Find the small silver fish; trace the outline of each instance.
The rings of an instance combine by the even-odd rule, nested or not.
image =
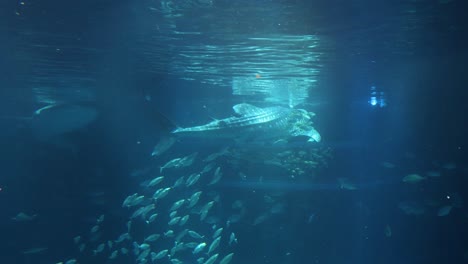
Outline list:
[[[222,227],[220,228],[218,228],[214,233],[212,237],[214,239],[218,237],[222,233],[223,229]]]
[[[187,207],[190,208],[191,208],[196,205],[199,200],[200,197],[202,193],[202,191],[198,191],[191,195],[191,197],[189,199],[189,203]]]
[[[185,225],[186,223],[189,219],[190,215],[186,215],[184,216],[180,219],[179,224],[181,226]]]
[[[174,211],[178,209],[185,203],[185,199],[180,199],[182,200],[179,200],[173,203],[173,204],[170,209],[170,211]]]
[[[166,250],[162,250],[155,255],[153,260],[153,257],[152,259],[153,261],[159,259],[161,259],[165,257],[169,251],[170,250],[164,249]]]
[[[200,221],[203,221],[206,217],[209,211],[212,207],[214,205],[214,201],[212,201],[208,202],[205,206],[204,205],[200,211]]]
[[[171,219],[168,223],[168,225],[174,225],[178,223],[180,221],[181,217],[175,217]]]
[[[230,235],[229,240],[229,244],[230,246],[234,243],[238,244],[237,243],[237,239],[234,233],[232,232]]]
[[[192,236],[190,237],[197,239],[201,239],[205,237],[203,236],[198,233],[194,231],[190,230],[191,231],[188,231],[189,236]]]
[[[118,250],[114,250],[109,257],[109,259],[115,259],[116,258],[118,254]]]
[[[453,207],[452,205],[448,205],[444,206],[440,208],[439,209],[437,213],[437,216],[447,216],[451,211]]]
[[[38,254],[43,252],[47,250],[49,248],[45,247],[35,247],[37,248],[32,248],[22,251],[22,254],[28,255],[31,254]]]
[[[425,177],[421,176],[418,174],[408,174],[410,175],[406,175],[402,180],[403,182],[408,183],[417,183],[422,181],[426,179]]]
[[[216,250],[219,245],[221,238],[220,236],[218,237],[211,243],[209,247],[208,254],[210,254]]]
[[[162,139],[161,140],[154,148],[151,154],[151,156],[159,156],[170,148],[176,141],[177,140],[173,137],[166,137]]]
[[[186,186],[189,187],[195,184],[199,179],[201,175],[200,173],[193,173],[195,174],[191,174],[186,181]]]
[[[177,158],[173,159],[169,161],[162,166],[160,168],[160,172],[161,174],[163,170],[169,168],[171,168],[179,166],[180,162],[181,162],[181,158]]]
[[[158,234],[153,234],[151,235],[150,235],[144,239],[144,241],[149,242],[153,242],[157,240],[158,238],[159,240],[160,235]]]
[[[157,177],[150,181],[147,185],[147,187],[152,187],[158,184],[163,181],[164,177],[165,176],[161,176]]]
[[[222,173],[220,170],[220,166],[219,168],[218,166],[214,173],[214,175],[212,179],[208,184],[209,185],[213,185],[217,183],[221,178],[223,174]]]
[[[233,257],[234,253],[231,253],[227,255],[218,263],[221,264],[226,264],[230,263]]]
[[[212,256],[205,262],[203,263],[205,264],[213,264],[216,260],[217,259],[219,254],[216,254]]]
[[[197,254],[201,252],[207,245],[207,244],[203,242],[199,244],[194,248],[194,249],[192,253],[195,254]]]
[[[29,215],[25,213],[21,212],[16,215],[16,216],[12,218],[12,220],[22,222],[26,221],[30,221],[34,220],[37,216],[36,214],[32,215]]]

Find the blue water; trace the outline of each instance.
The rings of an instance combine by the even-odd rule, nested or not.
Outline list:
[[[468,263],[466,192],[468,188],[466,94],[467,33],[466,2],[458,0],[410,1],[293,1],[161,0],[132,2],[124,1],[49,1],[16,1],[0,3],[0,183],[0,263],[56,263],[74,259],[79,263],[137,263],[132,243],[141,244],[148,235],[174,229],[177,235],[185,226],[168,227],[168,211],[173,202],[187,198],[196,191],[203,192],[198,206],[178,210],[179,215],[190,214],[186,227],[203,234],[209,247],[215,228],[224,227],[216,263],[229,253],[235,253],[231,263],[323,263],[327,264],[372,263]],[[204,138],[181,138],[161,156],[151,157],[153,147],[175,127],[190,127],[233,116],[232,105],[246,102],[259,107],[284,106],[314,112],[313,125],[322,137],[321,142],[306,143],[304,138],[290,139],[288,143],[254,142],[243,136],[231,140]],[[122,201],[134,192],[151,197],[156,189],[142,187],[141,183],[160,175],[166,176],[160,187],[172,186],[177,179],[201,171],[207,163],[203,159],[226,148],[230,151],[214,161],[214,168],[191,187],[173,187],[168,196],[157,202],[153,213],[160,214],[153,225],[139,218],[132,221],[131,240],[116,244],[115,239],[127,231],[126,223],[136,208],[122,208]],[[98,112],[97,117],[80,112],[41,110],[52,116],[38,125],[46,132],[37,133],[35,110],[52,105],[84,105]],[[197,158],[190,166],[158,172],[166,162],[197,152]],[[196,263],[198,256],[207,258],[215,253],[193,256],[192,248],[154,262],[167,263],[176,258],[185,263]],[[162,238],[151,244],[151,252],[174,248],[174,238]],[[198,209],[209,201],[215,201],[205,220],[200,220]],[[218,166],[224,174],[217,184],[208,184]],[[90,232],[100,215],[106,216],[96,235]],[[131,252],[109,259],[112,252],[123,247]],[[33,218],[25,221],[13,220],[21,211]],[[424,178],[408,182],[404,177],[415,173]],[[106,243],[105,251],[93,254],[100,243]],[[239,243],[229,243],[230,233],[235,233]],[[452,210],[441,215],[439,210],[449,205]],[[76,118],[79,128],[66,123]],[[74,243],[73,238],[80,235],[80,243]],[[186,235],[181,241],[194,242]],[[142,206],[154,202],[147,198]],[[81,242],[87,246],[80,252]]]

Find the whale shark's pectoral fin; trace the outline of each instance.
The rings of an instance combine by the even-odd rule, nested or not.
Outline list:
[[[243,104],[238,104],[233,106],[233,109],[235,113],[241,116],[243,116],[256,115],[264,112],[264,110],[263,109],[246,103],[241,103]]]

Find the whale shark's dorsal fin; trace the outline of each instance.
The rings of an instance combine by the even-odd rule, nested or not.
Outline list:
[[[263,109],[246,103],[241,103],[243,104],[238,104],[233,106],[233,109],[235,113],[241,116],[251,115],[253,114],[257,114],[264,111]]]

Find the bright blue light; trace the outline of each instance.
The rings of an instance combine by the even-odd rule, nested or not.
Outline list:
[[[378,91],[376,86],[371,86],[370,89],[370,100],[368,101],[370,105],[374,107],[377,106],[382,108],[386,106],[387,104],[385,96],[385,93],[381,91],[380,92]]]

